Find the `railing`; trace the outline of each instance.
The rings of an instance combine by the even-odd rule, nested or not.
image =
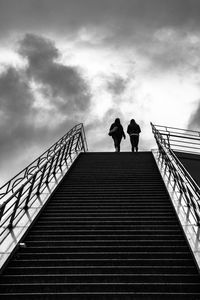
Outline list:
[[[56,181],[56,175],[59,173],[67,170],[79,154],[81,152],[87,151],[87,145],[84,131],[83,124],[79,124],[75,126],[31,164],[0,188],[0,241],[5,238],[5,233],[12,229],[20,221],[23,216],[34,204],[39,198],[42,193],[49,188],[53,180]]]
[[[186,149],[194,149],[196,154],[196,149],[200,149],[200,138],[198,137],[199,133],[192,131],[188,131],[180,129],[162,126],[154,125],[151,122],[152,129],[156,142],[158,146],[159,156],[159,160],[164,171],[165,176],[168,176],[168,180],[170,180],[174,191],[179,192],[179,202],[184,201],[189,213],[195,221],[196,225],[200,226],[200,189],[199,187],[179,160],[173,151],[174,147],[177,152],[177,144],[180,152],[180,143],[179,144],[172,142],[171,138],[175,137],[177,142],[178,139],[187,141]],[[195,145],[193,148],[193,141],[191,147],[189,147],[189,140],[194,141],[195,139]],[[182,152],[184,149],[184,143],[181,150]]]
[[[200,154],[200,132],[196,131],[181,129],[172,127],[156,125],[151,124],[157,131],[157,135],[159,132],[159,136],[162,136],[162,142],[165,142],[165,146],[166,145],[175,151],[180,152],[184,152],[196,154]]]

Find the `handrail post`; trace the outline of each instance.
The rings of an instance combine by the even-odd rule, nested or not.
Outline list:
[[[167,134],[167,145],[169,149],[170,147],[170,134],[171,133]]]
[[[24,186],[22,186],[19,191],[17,197],[17,199],[14,205],[14,207],[10,220],[8,227],[10,230],[13,226],[13,222],[15,218],[16,212],[18,208],[19,204],[22,194]]]
[[[48,173],[46,177],[46,181],[45,182],[47,186],[49,182],[49,177],[51,173],[52,166],[53,164],[54,159],[52,156],[51,161],[51,163],[50,164]]]
[[[44,175],[46,170],[47,165],[48,161],[44,166],[43,169],[39,184],[37,190],[36,194],[39,195],[40,194],[40,190],[42,183]]]
[[[82,149],[85,153],[86,151],[86,147],[83,134],[81,131],[81,137],[82,145]]]
[[[24,209],[26,210],[28,207],[28,203],[30,199],[32,192],[35,182],[35,181],[37,174],[37,172],[33,177],[32,179],[31,186],[30,186],[28,195],[25,202]]]
[[[58,152],[55,164],[53,172],[53,173],[55,177],[56,172],[56,168],[57,168],[60,155],[61,151],[60,149],[59,152]]]
[[[67,166],[67,158],[69,151],[70,144],[70,140],[68,140],[66,146],[66,151],[64,157],[64,159]]]
[[[69,155],[71,159],[71,153],[74,140],[74,135],[73,135],[70,143],[69,150]]]
[[[61,170],[62,168],[62,164],[65,153],[65,151],[67,146],[66,143],[62,152],[62,155],[61,156],[59,166]]]
[[[77,149],[78,149],[81,137],[81,131],[78,136],[77,143],[76,144],[75,151],[77,154]],[[82,143],[82,140],[81,141]]]
[[[0,221],[1,223],[1,219],[3,215],[6,204],[4,203],[3,202],[0,206]]]
[[[83,144],[83,148],[84,152],[88,151],[88,147],[86,139],[85,132],[83,125],[82,124],[81,135]]]

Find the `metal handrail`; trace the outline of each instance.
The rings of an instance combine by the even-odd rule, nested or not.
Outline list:
[[[29,208],[33,207],[33,205],[39,198],[42,193],[48,188],[52,181],[56,179],[56,175],[63,172],[63,170],[67,170],[72,163],[80,153],[88,150],[87,145],[84,128],[82,122],[81,124],[76,125],[46,151],[39,157],[0,188],[0,241],[2,241],[2,237],[5,238],[5,232],[13,228],[18,223]]]
[[[162,136],[168,143],[174,151],[181,152],[185,152],[195,154],[200,154],[200,132],[192,130],[176,128],[175,127],[171,127],[158,125],[153,125],[159,132]]]
[[[187,206],[190,210],[190,212],[195,220],[197,225],[200,226],[200,188],[180,161],[175,154],[173,148],[172,150],[172,145],[169,140],[164,133],[158,129],[163,126],[153,125],[151,122],[152,131],[154,135],[156,142],[158,146],[159,154],[159,160],[161,160],[161,164],[164,165],[165,170],[165,174],[168,173],[168,177],[173,183],[173,190],[178,189],[180,196],[180,201],[183,199]]]
[[[187,133],[185,134],[190,133],[191,135],[198,136],[200,137],[200,132],[198,131],[187,129],[180,128],[174,127],[160,125],[154,124],[152,125],[160,131],[163,129],[165,129],[165,131],[173,132],[175,129],[175,132],[178,132]]]

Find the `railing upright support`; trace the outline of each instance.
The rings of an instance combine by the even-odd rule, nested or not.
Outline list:
[[[69,155],[71,159],[72,150],[72,148],[74,141],[74,136],[73,136],[70,143],[69,150]]]
[[[67,159],[68,159],[69,149],[70,145],[70,141],[68,141],[66,146],[66,150],[64,158],[66,165],[68,164]]]
[[[19,206],[19,202],[20,202],[24,186],[22,186],[19,191],[18,193],[16,202],[15,202],[12,214],[10,220],[8,227],[10,230],[13,226],[13,222],[15,218],[16,213]]]
[[[53,158],[52,156],[49,168],[48,173],[46,177],[46,181],[45,182],[47,186],[49,182],[49,179],[51,172],[54,160],[54,156]]]
[[[79,143],[82,135],[81,132],[80,132],[78,137],[75,149],[75,152],[77,152],[79,147]]]
[[[65,153],[67,145],[65,144],[64,148],[63,149],[62,154],[60,159],[59,168],[62,169],[62,164]]]
[[[1,223],[0,238],[0,244],[4,236],[7,229],[12,229],[23,217],[27,217],[27,210],[30,208],[34,208],[33,210],[28,211],[32,214],[35,208],[34,204],[38,199],[41,200],[41,204],[45,203],[53,190],[68,170],[70,166],[85,146],[80,143],[86,143],[86,140],[82,139],[83,125],[82,123],[76,125],[61,138],[39,157],[5,184],[0,189],[0,200],[2,204],[0,206],[0,219]],[[39,197],[42,192],[45,192],[44,197]]]
[[[1,223],[1,219],[3,215],[6,204],[4,203],[0,205],[0,221]]]
[[[40,190],[43,180],[47,165],[48,162],[44,165],[40,179],[40,182],[39,182],[36,194],[39,195],[40,194]]]
[[[56,162],[55,163],[53,172],[54,176],[56,174],[56,170],[58,165],[59,158],[61,153],[61,148],[57,154]]]
[[[82,149],[85,153],[87,151],[86,148],[86,144],[85,146],[83,134],[81,131],[81,137],[82,145]]]
[[[32,194],[33,189],[35,182],[37,174],[34,174],[34,175],[32,179],[31,184],[28,195],[25,202],[24,209],[27,210],[28,209],[28,205],[30,198]]]

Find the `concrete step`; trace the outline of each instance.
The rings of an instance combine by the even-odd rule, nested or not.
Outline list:
[[[102,273],[87,274],[84,272],[81,274],[71,274],[67,273],[63,274],[59,274],[55,273],[51,274],[33,274],[24,276],[24,274],[18,275],[20,274],[14,275],[5,275],[6,284],[12,284],[14,280],[15,284],[35,284],[50,283],[48,284],[60,283],[60,282],[69,284],[70,283],[113,283],[117,284],[126,283],[135,283],[133,284],[142,283],[146,284],[151,283],[164,283],[166,282],[174,284],[178,284],[199,283],[199,275],[181,274],[180,273],[174,274],[151,274],[153,273],[146,274],[137,273],[129,274],[122,274],[120,273],[112,274],[107,273],[107,274]],[[0,281],[0,289],[1,287],[1,279]]]
[[[48,300],[52,299],[117,300],[187,300],[200,299],[200,277],[182,230],[179,223],[165,187],[151,153],[145,152],[136,154],[130,153],[92,153],[82,154],[58,187],[29,233],[24,239],[25,247],[20,247],[0,278],[0,298],[5,299],[26,299]]]
[[[187,266],[194,267],[195,265],[193,260],[188,258],[168,258],[158,258],[154,259],[146,258],[138,259],[140,258],[103,258],[99,259],[91,258],[85,259],[87,258],[77,258],[75,259],[71,258],[67,259],[61,258],[57,258],[48,259],[48,257],[45,259],[41,259],[37,257],[30,259],[23,259],[20,257],[19,259],[15,259],[10,266],[13,267],[21,267],[23,264],[23,267],[54,267],[77,266],[75,267],[81,266],[85,266],[83,267],[90,266],[119,266],[147,266],[151,267],[160,266],[164,266],[171,267],[169,266],[178,267],[185,267]]]

